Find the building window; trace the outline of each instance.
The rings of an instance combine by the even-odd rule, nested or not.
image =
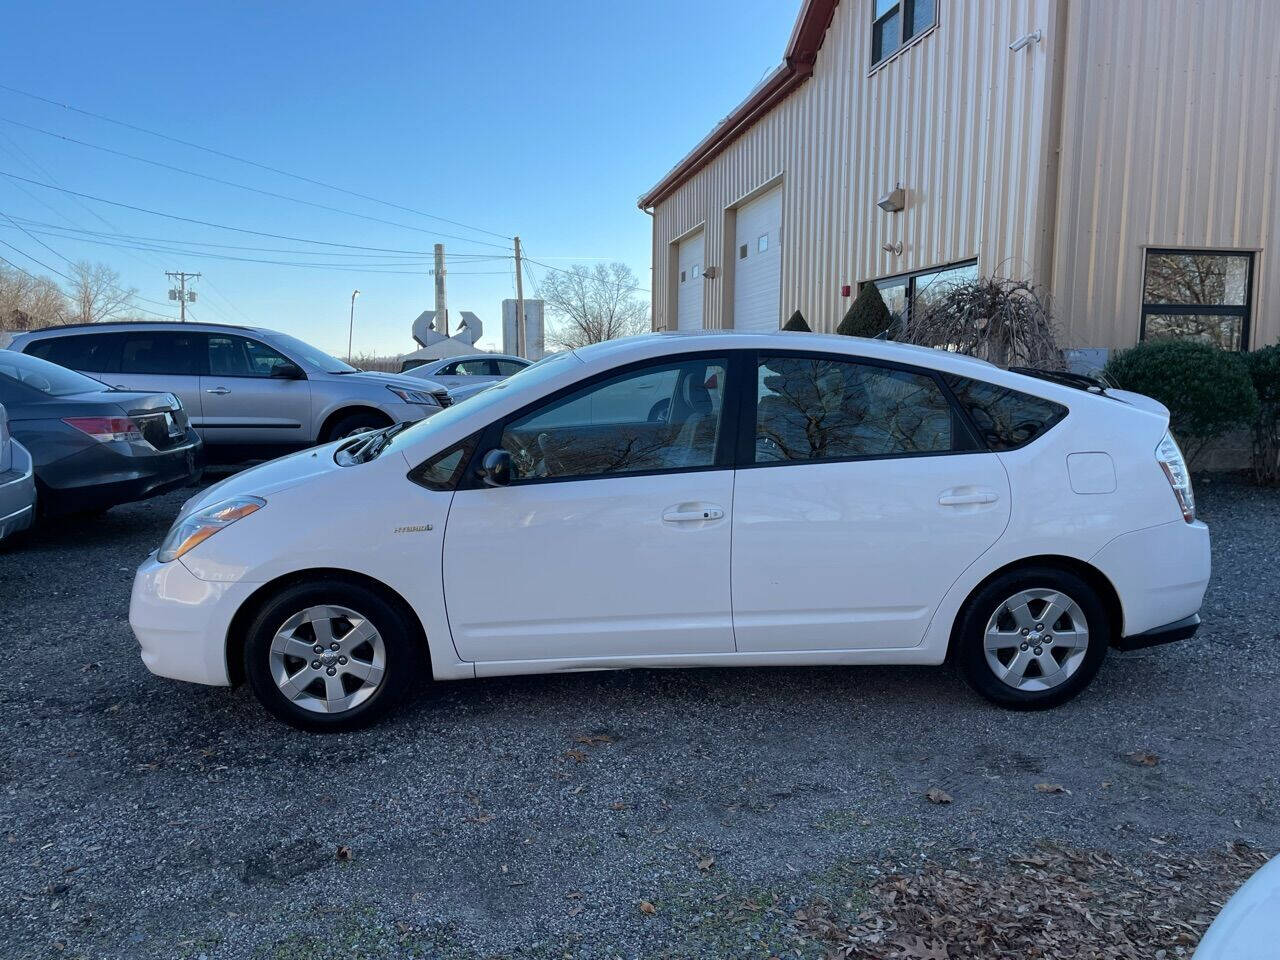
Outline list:
[[[900,327],[909,320],[913,308],[926,304],[960,284],[971,282],[977,279],[977,260],[873,281],[880,292],[888,308]]]
[[[745,259],[748,255],[748,246],[749,245],[745,244],[740,245],[738,253],[739,259]]]
[[[694,264],[691,269],[690,273],[692,279],[696,279],[700,277],[702,272],[701,264]]]
[[[680,273],[680,282],[682,283],[686,282],[686,271],[682,270]]]
[[[757,242],[757,248],[759,253],[763,253],[767,251],[769,246],[769,236],[766,232],[766,234],[759,236]]]
[[[1253,258],[1252,253],[1163,249],[1149,249],[1146,256],[1140,336],[1142,340],[1181,339],[1198,340],[1232,351],[1248,347]]]
[[[873,11],[871,62],[873,66],[891,55],[912,39],[920,35],[936,21],[936,0],[875,0]]]

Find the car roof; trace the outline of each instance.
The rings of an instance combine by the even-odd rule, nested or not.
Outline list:
[[[207,331],[232,330],[252,332],[261,335],[274,334],[278,332],[267,328],[243,325],[223,324],[192,321],[185,322],[174,320],[128,320],[124,321],[103,321],[99,322],[59,324],[19,333],[13,338],[26,340],[41,339],[47,336],[83,333],[118,332],[136,329],[165,330],[184,330]]]
[[[447,363],[461,361],[477,359],[498,359],[513,360],[525,363],[532,362],[514,355],[483,352],[478,352],[471,354],[453,355],[433,361],[429,361],[421,366],[439,366]]]

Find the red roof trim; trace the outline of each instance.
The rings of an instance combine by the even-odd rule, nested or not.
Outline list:
[[[670,171],[637,202],[641,209],[648,209],[665,199],[750,128],[811,76],[815,61],[840,0],[805,0],[792,32],[783,62],[740,104],[701,141]]]

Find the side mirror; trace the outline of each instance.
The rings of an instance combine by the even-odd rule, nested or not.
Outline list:
[[[511,482],[512,468],[511,455],[506,449],[496,448],[491,450],[484,455],[479,473],[484,483],[490,486],[506,486]]]
[[[305,373],[296,363],[290,362],[277,364],[272,368],[271,377],[279,379],[300,380],[306,379]]]

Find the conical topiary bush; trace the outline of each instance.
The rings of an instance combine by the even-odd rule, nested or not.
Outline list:
[[[811,329],[805,320],[800,310],[797,309],[782,328],[783,330],[790,331],[811,332]]]
[[[894,320],[875,284],[869,282],[864,285],[837,328],[837,333],[850,336],[875,337],[888,330]]]

